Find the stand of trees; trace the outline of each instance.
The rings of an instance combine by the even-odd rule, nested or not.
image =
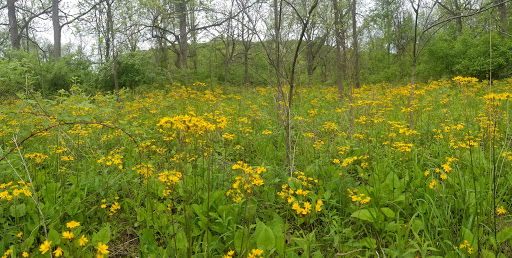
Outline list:
[[[7,0],[0,5],[0,92],[19,91],[27,78],[33,88],[47,94],[68,88],[77,80],[88,90],[118,90],[124,87],[158,86],[173,83],[191,83],[195,81],[218,84],[272,86],[319,84],[337,85],[341,98],[350,92],[350,88],[378,82],[414,83],[459,75],[489,78],[489,41],[493,52],[493,79],[510,77],[512,72],[512,43],[509,31],[509,0],[491,0],[482,2],[471,0],[374,0],[370,6],[357,0],[242,0],[220,1],[178,0],[91,0],[73,1],[59,0],[45,1],[23,0]],[[70,44],[62,45],[62,33],[64,29],[72,31],[74,39]],[[53,40],[42,35],[53,32]]]

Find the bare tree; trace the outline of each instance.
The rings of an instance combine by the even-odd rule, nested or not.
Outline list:
[[[502,0],[493,0],[494,5],[496,5],[499,12],[499,18],[500,28],[503,33],[508,34],[508,29],[507,12],[507,8],[506,1]]]
[[[342,52],[342,47],[344,51],[345,49],[345,39],[344,34],[345,27],[343,22],[344,12],[343,13],[339,4],[339,0],[332,0],[335,18],[334,23],[335,40],[336,48],[336,63],[337,85],[340,102],[342,102],[344,98],[343,78],[344,70],[343,72],[344,65],[346,58],[346,51]]]
[[[356,88],[360,88],[359,63],[359,49],[358,51],[359,45],[358,40],[357,25],[356,8],[356,4],[357,0],[352,0],[351,7],[352,26],[353,46],[353,54],[354,62],[353,66],[354,76],[354,84]]]
[[[52,19],[54,38],[54,58],[57,62],[61,56],[62,48],[62,44],[61,40],[62,36],[62,29],[66,26],[71,24],[82,18],[84,16],[88,14],[95,9],[98,5],[105,0],[100,0],[92,4],[85,10],[77,14],[72,15],[61,11],[59,7],[60,0],[52,0],[51,10],[52,14]],[[61,15],[63,15],[65,19],[65,22],[61,24]]]
[[[24,17],[22,20],[21,25],[17,17],[17,13],[20,8],[16,4],[17,0],[7,0],[8,18],[9,33],[10,37],[11,47],[14,49],[19,50],[21,46],[21,41],[23,37],[22,32],[27,32],[31,22],[35,19],[47,13],[51,10],[51,6],[43,6],[41,1],[41,6],[32,6],[21,8],[23,9]],[[27,41],[30,40],[27,33],[25,36]]]

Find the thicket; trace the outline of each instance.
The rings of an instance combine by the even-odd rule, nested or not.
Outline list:
[[[133,89],[140,88],[156,88],[174,83],[191,83],[198,81],[216,85],[247,85],[260,86],[269,85],[267,80],[271,80],[273,71],[267,62],[262,47],[255,43],[249,54],[248,80],[245,82],[245,69],[242,55],[235,54],[225,69],[226,61],[221,50],[224,46],[221,41],[213,41],[192,46],[194,55],[190,57],[191,63],[188,70],[179,69],[176,64],[177,55],[169,49],[140,50],[119,55],[119,83],[121,88]],[[54,94],[60,90],[69,90],[72,84],[80,84],[85,91],[91,93],[114,90],[113,67],[113,59],[100,63],[95,62],[94,58],[79,51],[75,51],[65,55],[57,62],[53,61],[50,53],[43,55],[37,52],[27,52],[18,51],[7,53],[0,62],[0,92],[2,96],[8,96],[24,90],[26,84],[45,95]],[[418,61],[417,78],[422,82],[451,78],[459,75],[475,77],[479,79],[488,79],[490,70],[490,43],[492,47],[492,75],[494,79],[503,79],[512,76],[512,40],[497,33],[489,34],[467,32],[460,36],[456,37],[448,33],[438,35],[426,45]],[[368,45],[360,52],[361,62],[361,76],[362,84],[371,84],[385,82],[399,84],[409,82],[411,61],[405,50],[388,50],[381,44],[369,41]],[[313,64],[313,72],[308,74],[306,57],[302,55],[298,65],[297,78],[301,85],[316,84],[330,86],[335,84],[336,80],[335,52],[332,46],[325,45],[316,58]],[[235,44],[235,52],[241,52],[241,44]],[[349,77],[344,74],[344,81],[349,81]],[[285,42],[283,52],[287,53]]]

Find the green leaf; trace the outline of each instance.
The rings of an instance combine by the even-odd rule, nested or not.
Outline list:
[[[26,205],[24,204],[20,204],[18,205],[14,205],[10,207],[10,212],[12,217],[23,217],[26,213]]]
[[[496,235],[496,241],[500,243],[505,241],[511,237],[512,235],[512,227],[508,227],[506,228],[505,228]]]
[[[236,253],[240,253],[241,251],[242,243],[242,239],[246,240],[244,239],[246,235],[244,235],[242,230],[237,230],[239,231],[236,231],[234,240],[235,248]]]
[[[96,243],[100,242],[104,244],[107,244],[110,240],[110,229],[108,226],[104,227],[98,232],[94,234],[93,233],[92,242]]]
[[[386,208],[381,208],[381,210],[384,214],[386,217],[390,218],[394,218],[395,216],[395,215],[394,211],[389,208],[385,207]]]
[[[275,237],[272,230],[267,226],[263,223],[258,223],[258,227],[261,227],[260,232],[256,239],[257,245],[259,249],[265,250],[269,250],[275,247]]]
[[[374,209],[370,209],[373,211],[371,213],[369,209],[362,209],[352,213],[351,217],[357,218],[363,220],[371,222],[374,222],[376,217],[376,213],[375,213]]]
[[[485,258],[494,258],[496,257],[494,253],[491,251],[485,249],[483,250],[482,251],[482,257]]]
[[[52,246],[60,244],[61,240],[61,235],[56,231],[57,230],[51,229],[48,234],[48,240],[52,242]]]

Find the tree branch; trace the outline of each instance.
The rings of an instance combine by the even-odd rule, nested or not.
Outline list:
[[[422,31],[425,32],[439,25],[446,23],[455,19],[461,18],[465,18],[473,16],[489,10],[495,7],[500,5],[512,1],[510,0],[505,0],[503,1],[484,8],[482,8],[472,13],[468,14],[463,14],[450,17],[441,21],[435,23],[427,27]]]

